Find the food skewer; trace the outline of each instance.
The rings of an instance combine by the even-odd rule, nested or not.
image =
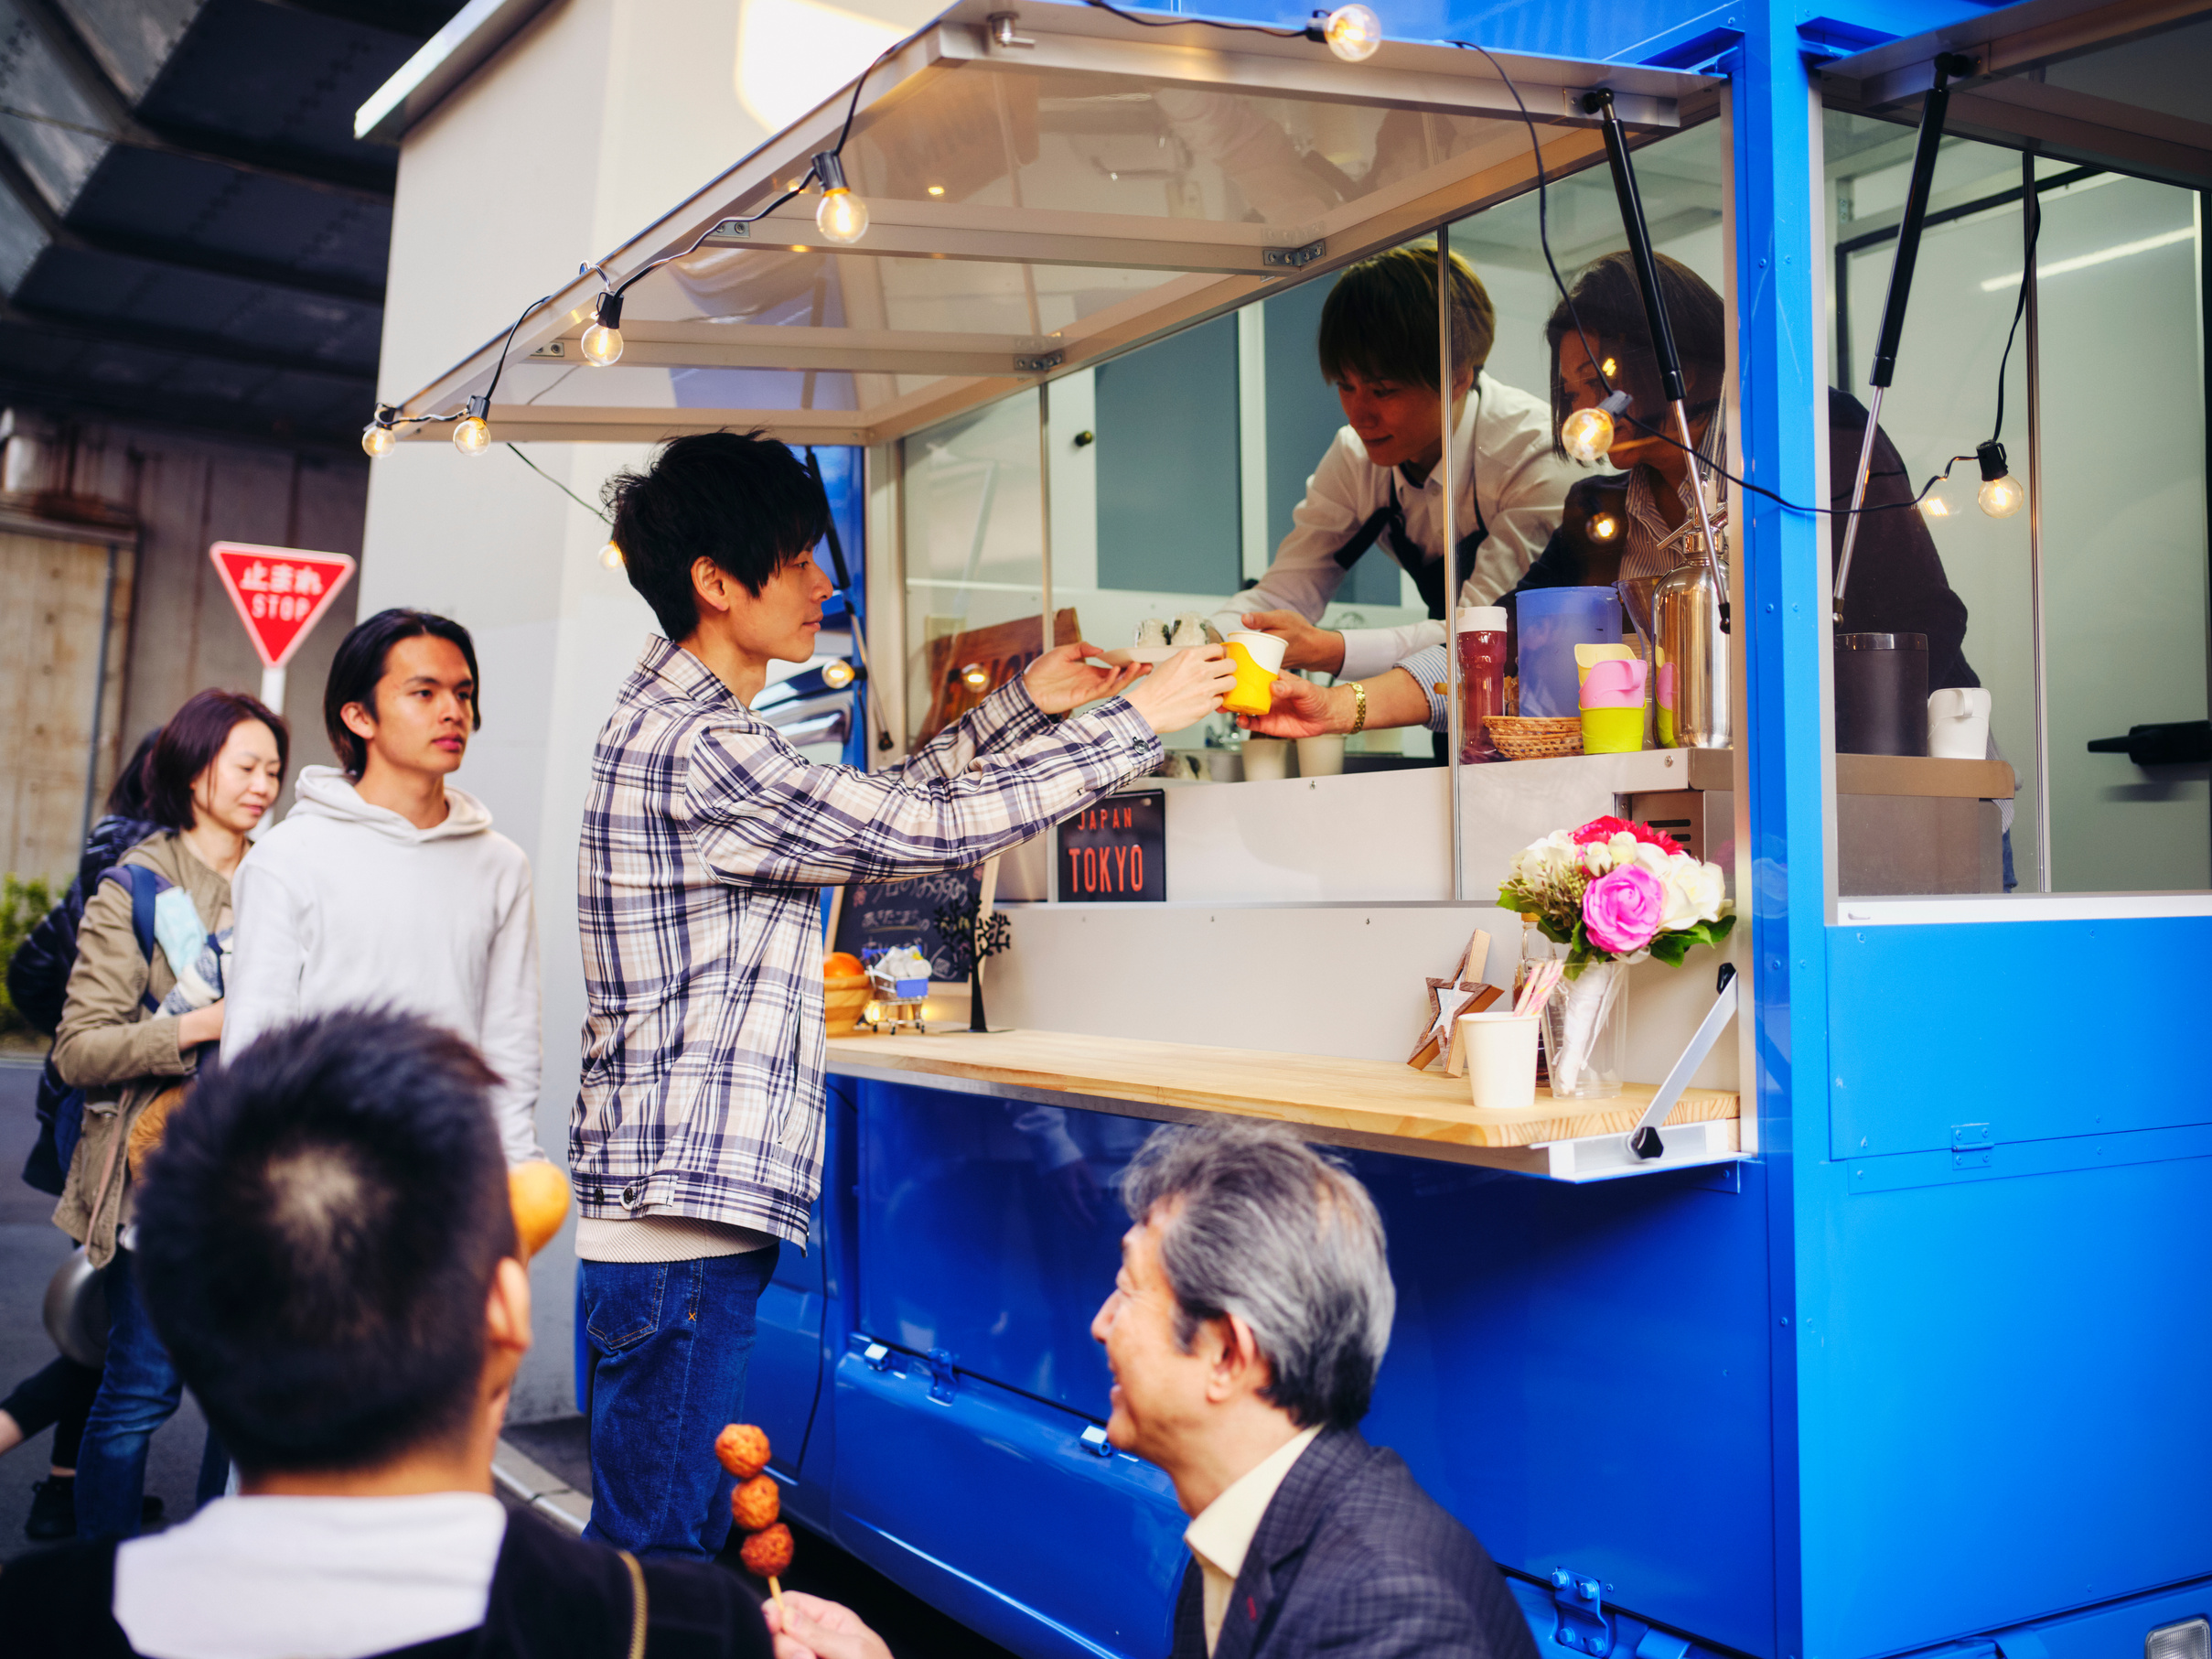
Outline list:
[[[746,1568],[766,1580],[782,1622],[788,1621],[788,1611],[780,1591],[779,1577],[792,1563],[795,1543],[789,1526],[779,1522],[780,1491],[774,1478],[764,1472],[772,1452],[768,1436],[755,1425],[729,1424],[716,1438],[714,1449],[719,1462],[739,1481],[731,1494],[733,1524],[748,1534],[739,1553]]]

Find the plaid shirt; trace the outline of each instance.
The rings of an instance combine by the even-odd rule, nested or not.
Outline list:
[[[586,994],[581,1088],[570,1126],[570,1167],[584,1217],[680,1216],[744,1226],[804,1244],[821,1163],[825,1061],[819,887],[961,869],[1030,839],[1158,760],[1161,745],[1143,718],[1120,697],[1061,722],[1040,711],[1018,677],[898,768],[875,773],[811,763],[749,711],[700,660],[656,636],[624,686],[596,743],[579,849],[578,902]]]

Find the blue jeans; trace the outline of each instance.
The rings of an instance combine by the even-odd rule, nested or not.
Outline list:
[[[664,1263],[579,1262],[577,1314],[583,1364],[582,1406],[589,1426],[594,1502],[585,1535],[645,1557],[707,1559],[720,1554],[732,1526],[728,1497],[734,1482],[714,1455],[714,1442],[725,1425],[742,1420],[757,1301],[775,1269],[778,1250],[773,1246],[746,1254]]]
[[[182,1396],[182,1384],[147,1316],[136,1285],[133,1253],[120,1250],[102,1279],[109,1313],[108,1348],[98,1390],[86,1422],[77,1461],[75,1501],[80,1538],[132,1537],[139,1532],[148,1449],[152,1435],[177,1411]]]

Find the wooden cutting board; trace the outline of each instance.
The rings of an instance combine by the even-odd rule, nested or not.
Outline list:
[[[1466,1082],[1387,1061],[1287,1054],[1061,1033],[1016,1030],[1008,1032],[875,1035],[864,1031],[829,1042],[832,1072],[854,1067],[967,1079],[1036,1091],[1256,1117],[1379,1137],[1487,1147],[1510,1147],[1629,1131],[1657,1092],[1655,1085],[1628,1083],[1616,1099],[1584,1103],[1552,1100],[1541,1092],[1531,1111],[1476,1109]],[[1734,1119],[1740,1115],[1739,1096],[1731,1091],[1687,1089],[1666,1120],[1670,1125]]]

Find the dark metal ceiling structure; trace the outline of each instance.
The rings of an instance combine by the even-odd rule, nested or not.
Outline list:
[[[373,402],[397,151],[354,138],[353,113],[459,9],[459,0],[0,0],[0,400],[294,441],[352,441]]]

